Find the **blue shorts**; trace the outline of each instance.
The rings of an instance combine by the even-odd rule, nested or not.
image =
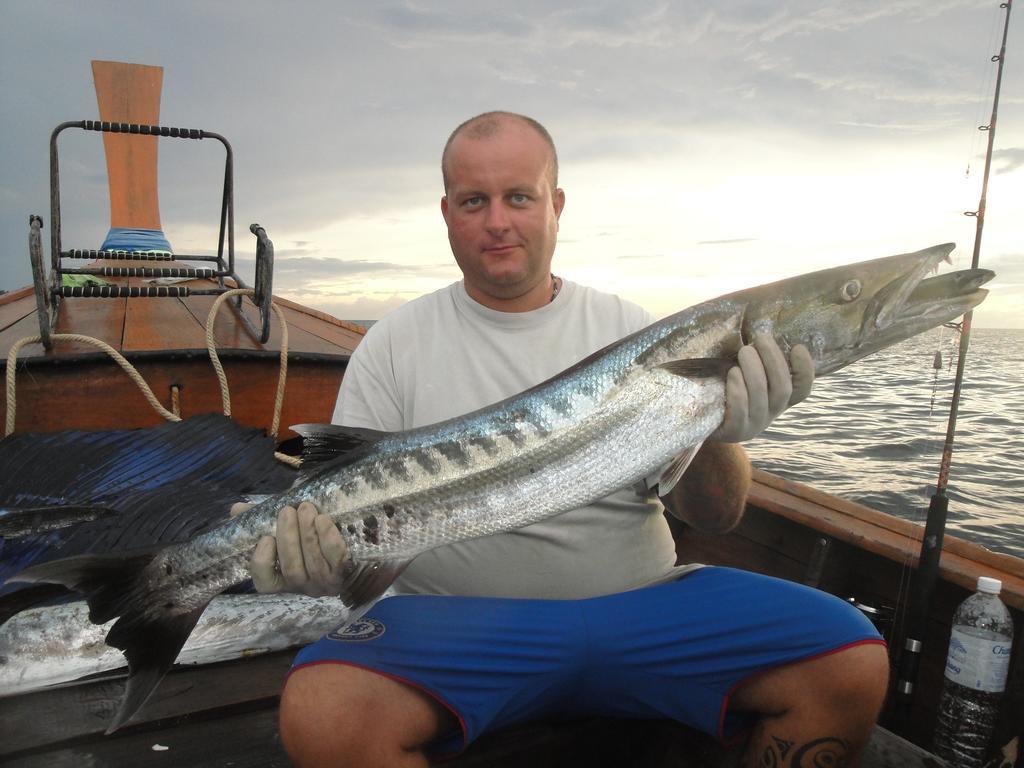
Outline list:
[[[704,567],[666,584],[581,601],[429,596],[397,596],[380,602],[362,619],[300,651],[292,669],[320,663],[341,663],[365,668],[403,682],[435,699],[454,715],[461,729],[430,746],[434,757],[458,753],[483,732],[538,719],[571,719],[593,716],[673,719],[725,739],[750,725],[748,717],[728,710],[730,695],[747,680],[772,668],[836,651],[858,643],[883,643],[874,626],[855,608],[835,596],[794,583],[729,568]]]

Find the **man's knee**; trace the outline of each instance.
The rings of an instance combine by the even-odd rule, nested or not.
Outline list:
[[[333,664],[297,669],[289,677],[281,696],[279,716],[280,735],[285,749],[296,764],[312,766],[326,763],[330,759],[340,766],[352,764],[362,750],[359,737],[362,730],[359,723],[363,711],[360,707],[346,705],[344,698],[337,695],[337,689],[332,690],[330,681],[340,676],[332,673]]]
[[[821,658],[819,667],[810,671],[816,681],[815,689],[819,692],[822,704],[836,706],[848,714],[855,704],[860,712],[873,723],[881,709],[888,690],[889,672],[889,662],[886,647],[880,643],[863,643]]]
[[[807,668],[796,670],[807,684],[809,696],[804,704],[826,720],[830,718],[845,722],[851,734],[858,737],[855,741],[866,741],[880,713],[888,690],[889,664],[886,647],[879,643],[868,643],[850,647],[807,663]]]
[[[763,675],[737,691],[734,703],[761,716],[759,725],[752,734],[746,757],[749,764],[802,764],[811,755],[813,764],[855,765],[868,741],[887,692],[888,662],[885,646],[879,643],[868,643],[848,647],[834,653],[781,667]]]
[[[444,710],[414,689],[367,670],[339,664],[320,664],[296,669],[288,679],[281,697],[279,720],[282,742],[290,757],[298,766],[320,766],[427,765],[418,749],[435,737],[445,721]]]
[[[889,665],[886,647],[880,643],[865,643],[852,646],[827,655],[781,667],[761,676],[739,690],[734,699],[735,703],[763,714],[777,714],[802,710],[812,712],[818,717],[828,717],[831,712],[845,718],[855,717],[871,724],[880,712],[888,687]]]

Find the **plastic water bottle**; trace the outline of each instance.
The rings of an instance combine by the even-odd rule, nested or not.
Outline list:
[[[982,767],[997,718],[998,708],[1007,678],[1013,634],[1013,624],[1007,608],[998,597],[1003,583],[997,579],[979,576],[976,592],[959,606],[954,615],[934,742],[934,752],[952,765],[968,768]]]

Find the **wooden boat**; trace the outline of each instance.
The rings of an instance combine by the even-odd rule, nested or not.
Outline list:
[[[124,689],[123,671],[0,700],[0,762],[12,766],[169,764],[196,766],[287,766],[276,731],[276,704],[293,653],[285,652],[202,667],[174,669],[131,723],[112,737],[102,736]],[[920,526],[758,470],[742,524],[728,535],[704,535],[672,520],[680,560],[736,566],[806,583],[854,601],[875,619],[887,638],[894,664],[902,653],[908,583],[914,575],[923,534]],[[82,332],[103,337],[132,360],[168,404],[177,383],[182,414],[221,408],[200,330],[213,300],[212,296],[175,299],[63,299],[52,330]],[[708,738],[670,722],[595,719],[582,722],[547,722],[487,735],[449,766],[716,766],[732,764],[737,756]],[[885,713],[863,763],[868,766],[940,766],[929,752],[953,608],[970,593],[979,574],[1003,580],[1003,598],[1013,613],[1018,638],[1024,637],[1024,561],[947,535],[915,689],[906,718],[892,705]],[[19,354],[18,430],[149,425],[156,419],[134,389],[122,389],[121,374],[105,358],[76,343],[56,342],[48,349],[30,345]],[[362,329],[288,302],[282,302],[289,325],[289,386],[282,424],[327,419],[349,353],[359,341]],[[264,343],[237,317],[240,310],[254,326],[263,321],[258,307],[247,305],[216,320],[217,347],[225,352],[236,418],[248,424],[268,425],[281,340],[273,331]],[[1019,737],[1024,719],[1024,643],[1017,641],[1012,660],[1009,685],[995,741],[1001,745]],[[33,333],[38,320],[32,287],[0,298],[0,346],[8,348],[14,338]],[[136,278],[114,278],[118,285],[134,286]]]

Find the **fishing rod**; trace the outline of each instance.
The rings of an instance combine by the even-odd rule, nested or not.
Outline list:
[[[936,489],[930,501],[916,575],[910,597],[907,626],[896,686],[896,719],[899,729],[905,729],[908,723],[926,627],[928,611],[938,574],[948,509],[947,489],[960,399],[971,330],[973,310],[964,315],[960,330],[959,351],[953,392]],[[977,128],[987,134],[987,147],[980,198],[977,210],[964,213],[977,219],[971,269],[978,269],[993,150],[999,100],[1005,57],[1012,0],[999,3],[1005,14],[1000,52],[990,60],[998,63],[991,116],[988,124]]]

